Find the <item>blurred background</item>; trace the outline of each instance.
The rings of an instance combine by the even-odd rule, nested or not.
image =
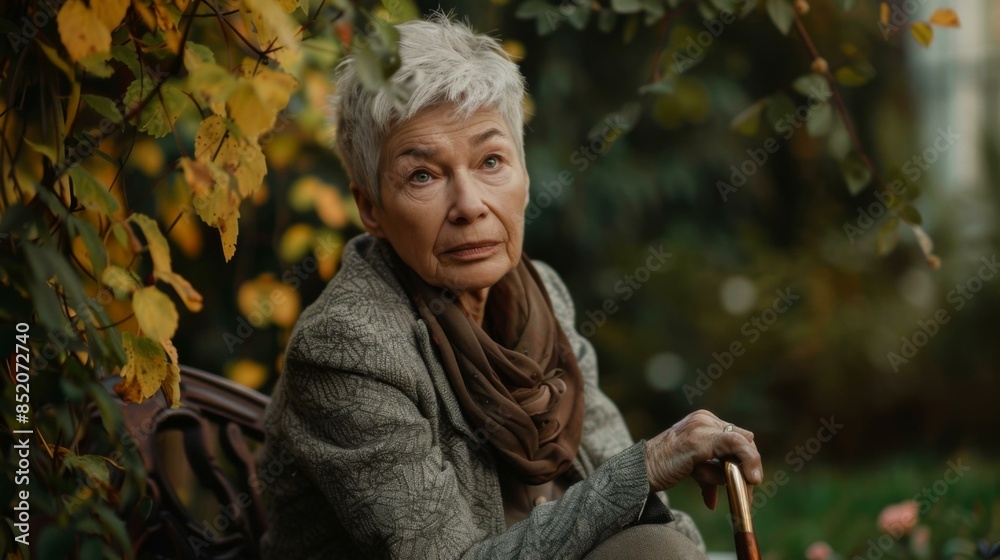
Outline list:
[[[1000,169],[1000,2],[984,0],[912,0],[883,6],[875,2],[761,2],[754,8],[722,1],[678,4],[664,17],[654,17],[643,2],[614,2],[624,15],[597,4],[467,0],[439,4],[496,37],[519,63],[528,83],[526,149],[532,194],[524,251],[555,266],[575,297],[578,327],[598,350],[602,387],[621,408],[635,438],[649,438],[699,407],[755,432],[767,472],[753,504],[759,540],[766,558],[974,558],[976,541],[1000,541],[1000,375],[1000,286],[997,221]],[[267,394],[279,375],[282,352],[296,318],[336,272],[336,259],[320,258],[361,231],[343,170],[332,153],[322,117],[330,87],[322,49],[308,50],[302,85],[272,134],[260,139],[269,165],[264,187],[241,207],[240,242],[230,263],[224,261],[217,234],[195,218],[182,218],[170,230],[175,270],[199,288],[207,304],[201,313],[182,313],[175,343],[182,363],[217,372]],[[726,505],[708,512],[693,482],[672,491],[673,506],[693,514],[713,551],[733,550]],[[141,190],[180,154],[174,140],[143,138],[135,147],[128,188]],[[809,111],[809,93],[823,89],[812,47],[838,79],[838,93],[865,151],[857,152],[834,99]],[[176,214],[184,193],[178,173],[154,202],[167,223]],[[909,508],[919,514],[904,533],[879,541],[888,520]],[[898,180],[906,191],[889,202],[862,158],[862,152],[882,175],[883,185]],[[915,26],[940,8],[953,9],[962,25]],[[794,27],[785,35],[778,28],[790,6],[799,13],[812,45]],[[287,305],[267,305],[275,289],[286,295]],[[650,255],[665,254],[662,266],[648,266]],[[933,250],[920,248],[921,231],[933,242]],[[425,15],[439,3],[417,2]]]

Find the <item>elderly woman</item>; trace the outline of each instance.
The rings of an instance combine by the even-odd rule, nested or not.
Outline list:
[[[524,212],[530,197],[523,145],[523,78],[492,38],[476,35],[463,25],[439,16],[399,26],[401,67],[392,79],[413,91],[401,109],[385,95],[364,88],[350,59],[337,70],[337,147],[352,180],[350,187],[367,232],[346,243],[340,271],[299,319],[285,355],[284,370],[266,415],[267,439],[262,468],[275,461],[292,462],[285,475],[264,488],[270,526],[261,543],[265,557],[370,559],[541,558],[704,558],[702,541],[689,517],[666,508],[664,491],[691,475],[701,484],[706,504],[714,509],[721,472],[713,458],[736,457],[751,484],[762,480],[761,462],[750,433],[699,410],[650,440],[633,441],[616,406],[599,390],[594,349],[576,330],[572,300],[559,276],[548,266],[523,255]]]

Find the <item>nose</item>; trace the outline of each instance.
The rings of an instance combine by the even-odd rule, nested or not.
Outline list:
[[[490,211],[484,200],[486,186],[472,177],[468,171],[464,171],[455,174],[452,180],[451,197],[451,202],[448,214],[449,221],[456,224],[471,223],[487,215]]]

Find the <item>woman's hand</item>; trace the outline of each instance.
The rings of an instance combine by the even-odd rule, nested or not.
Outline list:
[[[648,441],[646,447],[646,465],[651,491],[668,490],[690,474],[701,485],[703,500],[710,509],[715,509],[718,496],[717,486],[725,484],[725,477],[720,463],[712,459],[736,459],[748,484],[760,484],[763,479],[761,459],[753,440],[753,432],[734,426],[727,432],[726,427],[730,425],[704,409],[690,414],[674,425]]]

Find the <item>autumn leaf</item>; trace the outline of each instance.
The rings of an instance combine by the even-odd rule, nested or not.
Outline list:
[[[299,315],[301,310],[301,301],[297,291],[287,284],[281,282],[269,273],[264,273],[253,279],[242,284],[238,290],[237,301],[240,311],[256,328],[272,324],[287,328],[292,326]]]
[[[154,273],[161,271],[171,271],[172,269],[170,253],[166,238],[161,233],[158,225],[154,219],[140,213],[135,213],[130,216],[129,220],[137,224],[145,237],[148,249],[153,262]]]
[[[913,22],[910,26],[910,30],[912,34],[921,45],[928,47],[931,43],[933,39],[933,29],[926,22]]]
[[[929,19],[929,23],[942,27],[960,27],[960,22],[957,14],[952,8],[937,8],[932,14]]]
[[[139,289],[140,285],[138,279],[128,270],[120,266],[112,265],[105,269],[101,277],[101,283],[110,288],[118,299],[126,299],[130,297],[132,293]]]
[[[136,291],[133,295],[132,302],[134,312],[140,327],[145,335],[156,340],[170,340],[176,332],[179,318],[176,307],[169,297],[154,286],[147,286]]]
[[[57,18],[58,30],[63,44],[74,62],[78,61],[90,55],[109,52],[111,45],[111,34],[109,28],[102,22],[100,17],[81,0],[67,0],[58,11]]]
[[[885,2],[880,3],[880,22],[883,26],[887,26],[889,24],[890,12],[890,6]]]
[[[268,56],[274,59],[284,68],[291,71],[296,70],[301,60],[300,44],[298,39],[299,31],[299,26],[283,7],[273,0],[244,0],[240,4],[240,9],[246,28],[255,30],[260,47],[268,52]]]
[[[100,22],[110,31],[115,30],[122,21],[130,4],[130,0],[90,0],[90,7],[97,17]]]
[[[191,283],[179,275],[171,271],[161,271],[156,274],[157,278],[166,282],[172,286],[180,297],[189,311],[194,312],[200,311],[203,307],[203,298],[201,294],[195,290]]]
[[[195,155],[198,160],[216,164],[235,178],[240,197],[245,198],[252,196],[261,185],[267,169],[263,153],[256,142],[236,138],[228,132],[225,122],[221,117],[213,115],[202,121],[195,138]]]
[[[167,384],[172,392],[176,387],[175,376],[179,377],[179,366],[167,362],[167,355],[162,345],[154,339],[135,335],[126,331],[122,339],[127,361],[121,370],[122,381],[115,385],[114,390],[126,403],[139,403],[153,396],[159,389]],[[179,406],[179,390],[168,397],[168,402],[173,406]]]
[[[147,244],[153,263],[153,271],[154,277],[168,283],[175,289],[187,308],[193,312],[201,311],[203,298],[192,286],[188,281],[172,271],[172,267],[168,244],[166,239],[161,232],[156,221],[149,217],[139,213],[134,213],[129,219],[138,225],[146,238]]]
[[[221,168],[213,163],[181,158],[181,163],[185,180],[193,192],[192,201],[199,216],[209,225],[219,229],[226,261],[230,260],[235,251],[237,237],[240,199],[236,190],[230,187],[228,174]]]

